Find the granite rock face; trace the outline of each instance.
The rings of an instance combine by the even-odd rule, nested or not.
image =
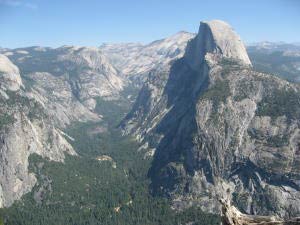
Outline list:
[[[239,38],[226,23],[220,21],[202,22],[198,35],[189,43],[185,56],[153,72],[144,85],[132,110],[122,123],[124,132],[134,135],[143,145],[150,149],[155,149],[152,166],[149,172],[152,182],[153,193],[167,196],[173,199],[173,207],[180,208],[199,204],[205,211],[220,212],[219,198],[231,199],[243,212],[262,215],[275,214],[281,217],[291,217],[300,213],[300,156],[299,152],[300,142],[300,90],[299,86],[280,79],[268,74],[260,73],[253,70],[245,49]]]
[[[230,26],[230,25],[222,21],[218,20],[214,20],[207,22],[201,22],[198,34],[186,50],[185,57],[190,64],[192,68],[196,69],[204,62],[206,53],[211,53],[215,55],[220,55],[220,56],[237,60],[246,65],[251,65],[246,49],[240,38]]]
[[[118,99],[125,86],[128,82],[108,61],[101,51],[97,48],[89,47],[64,46],[56,49],[51,48],[33,47],[19,49],[7,50],[4,53],[19,67],[27,89],[26,93],[31,97],[36,99],[39,103],[46,107],[58,126],[63,127],[67,126],[73,121],[80,121],[97,120],[101,119],[101,115],[97,115],[94,111],[97,103],[97,99],[100,98],[107,100]]]
[[[29,173],[28,168],[28,158],[31,154],[35,153],[50,160],[59,161],[63,161],[66,154],[76,155],[76,153],[66,139],[64,133],[54,125],[52,118],[47,113],[47,108],[26,93],[24,87],[22,87],[22,80],[19,73],[19,69],[10,61],[7,58],[0,56],[2,60],[0,66],[0,70],[6,75],[5,79],[1,79],[0,112],[0,203],[0,207],[8,207],[16,200],[20,199],[20,197],[30,191],[37,181],[34,174]]]
[[[63,52],[58,54],[58,62],[63,63],[63,69],[69,74],[70,80],[74,76],[78,76],[77,80],[79,88],[78,92],[79,98],[83,101],[95,97],[105,97],[110,98],[116,97],[123,88],[125,84],[125,80],[123,80],[116,69],[111,65],[103,54],[98,48],[84,47],[62,47],[59,51]]]
[[[29,166],[28,158],[31,154],[35,153],[47,159],[55,161],[64,161],[64,152],[74,155],[76,154],[72,147],[65,138],[61,131],[53,126],[50,121],[30,121],[24,112],[15,112],[10,112],[14,121],[4,127],[6,128],[1,127],[0,136],[1,143],[0,146],[1,156],[0,160],[1,162],[0,171],[1,175],[0,180],[1,194],[2,194],[0,207],[8,207],[16,200],[20,199],[25,194],[31,191],[36,182],[35,175],[28,172],[28,164]]]
[[[19,90],[19,89],[22,84],[21,75],[20,77],[19,69],[4,55],[0,54],[0,87],[1,89],[5,89],[13,91],[15,91]]]
[[[96,104],[96,100],[92,99],[92,106],[90,106],[85,102],[80,101],[73,92],[73,88],[69,81],[67,77],[56,77],[49,73],[43,72],[37,72],[26,75],[27,78],[34,81],[31,85],[31,91],[26,93],[27,96],[33,98],[47,109],[47,113],[59,127],[65,127],[73,122],[80,121],[82,122],[87,121],[96,121],[101,119],[101,117],[95,113],[93,111]]]

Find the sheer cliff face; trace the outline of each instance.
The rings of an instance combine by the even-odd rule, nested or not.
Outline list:
[[[198,34],[195,39],[192,40],[186,51],[185,57],[192,68],[197,69],[204,62],[206,54],[211,53],[222,57],[231,58],[240,62],[246,65],[251,65],[250,61],[245,48],[240,38],[228,24],[222,21],[216,20],[206,22],[201,22]]]
[[[54,126],[52,119],[50,119],[47,113],[47,109],[41,104],[25,92],[22,84],[22,80],[18,69],[9,59],[0,54],[0,78],[1,82],[0,89],[0,175],[0,207],[5,207],[10,206],[13,202],[32,189],[36,182],[35,174],[28,173],[28,158],[30,154],[35,153],[50,160],[59,161],[63,161],[64,157],[64,153],[75,155],[75,152],[65,138],[63,132]]]
[[[193,204],[201,205],[204,210],[219,211],[218,198],[231,198],[241,210],[249,213],[262,214],[277,214],[281,216],[293,216],[300,212],[300,156],[299,152],[300,138],[300,91],[299,86],[287,82],[270,75],[253,71],[245,49],[239,38],[226,23],[220,21],[202,22],[198,35],[189,43],[185,56],[170,65],[154,71],[142,89],[132,110],[128,115],[123,123],[124,131],[134,135],[146,146],[156,149],[151,170],[148,172],[152,180],[153,192],[172,197],[175,207],[183,207]]]

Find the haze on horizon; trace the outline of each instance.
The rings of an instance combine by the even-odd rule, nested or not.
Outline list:
[[[200,20],[220,19],[230,23],[241,36],[242,40],[246,43],[266,41],[275,42],[300,42],[300,21],[300,2],[296,0],[265,0],[241,1],[235,0],[223,1],[219,0],[205,1],[189,0],[185,1],[175,0],[167,0],[163,1],[155,0],[140,1],[136,0],[123,1],[119,0],[104,1],[88,0],[79,0],[75,2],[64,0],[55,0],[51,1],[41,0],[0,0],[0,27],[1,31],[0,46],[6,48],[13,48],[31,46],[46,46],[55,47],[66,45],[98,46],[103,43],[130,42],[139,42],[146,43],[169,36],[183,30],[195,33],[198,29]]]

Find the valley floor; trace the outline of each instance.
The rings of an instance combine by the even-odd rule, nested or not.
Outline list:
[[[77,152],[79,156],[66,156],[65,163],[50,162],[36,155],[30,156],[30,171],[37,174],[38,182],[33,190],[9,208],[1,209],[0,214],[3,223],[7,225],[54,225],[62,224],[66,225],[101,224],[123,225],[144,224],[162,224],[166,225],[183,224],[194,222],[193,224],[219,224],[219,218],[213,215],[205,214],[196,208],[191,208],[181,212],[176,212],[171,209],[168,200],[151,196],[148,189],[149,183],[147,175],[151,160],[144,158],[144,152],[138,150],[138,145],[132,138],[121,135],[120,131],[116,128],[119,122],[126,112],[128,106],[119,102],[107,102],[98,100],[98,113],[104,116],[103,122],[93,123],[80,123],[74,124],[65,131],[73,141],[70,141]]]

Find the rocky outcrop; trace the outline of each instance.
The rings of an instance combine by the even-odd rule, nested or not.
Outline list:
[[[28,158],[31,154],[35,153],[47,159],[57,161],[63,161],[66,154],[76,155],[76,153],[66,139],[64,133],[54,125],[52,118],[49,115],[45,106],[29,96],[24,90],[24,88],[20,89],[22,82],[21,78],[18,72],[18,68],[6,58],[2,56],[2,63],[0,68],[5,74],[10,75],[9,79],[1,79],[0,110],[0,199],[0,207],[8,207],[16,200],[20,199],[24,194],[30,191],[36,182],[35,174],[29,173],[28,167],[29,163]]]
[[[75,47],[63,47],[57,50],[59,52],[57,61],[63,64],[63,70],[69,74],[69,78],[77,82],[79,87],[78,92],[78,97],[83,101],[96,97],[105,97],[110,98],[117,97],[120,91],[122,91],[125,85],[125,80],[123,80],[116,69],[110,64],[106,58],[98,48],[84,47]],[[78,76],[76,80],[74,76]]]
[[[281,217],[288,217],[295,216],[300,213],[299,143],[300,93],[299,86],[292,84],[268,74],[260,73],[253,70],[245,50],[238,37],[226,23],[218,21],[201,23],[200,31],[196,38],[191,41],[184,57],[159,70],[151,76],[143,87],[135,105],[122,124],[125,132],[133,134],[145,146],[156,149],[149,175],[152,180],[153,193],[167,196],[173,199],[174,207],[180,208],[198,204],[205,211],[219,212],[221,204],[216,200],[223,196],[230,199],[244,212],[264,215],[275,214]]]
[[[22,85],[22,82],[19,70],[6,56],[0,54],[0,88],[3,89],[12,91],[16,91],[19,90]]]
[[[101,119],[100,116],[93,112],[93,110],[96,104],[96,100],[92,99],[92,107],[85,102],[83,102],[77,98],[75,93],[73,92],[73,88],[69,81],[68,77],[58,77],[48,73],[43,73],[37,72],[26,75],[26,79],[27,78],[33,81],[31,85],[31,90],[25,94],[40,103],[43,107],[47,108],[47,113],[52,119],[58,127],[65,127],[75,121],[96,121]]]

